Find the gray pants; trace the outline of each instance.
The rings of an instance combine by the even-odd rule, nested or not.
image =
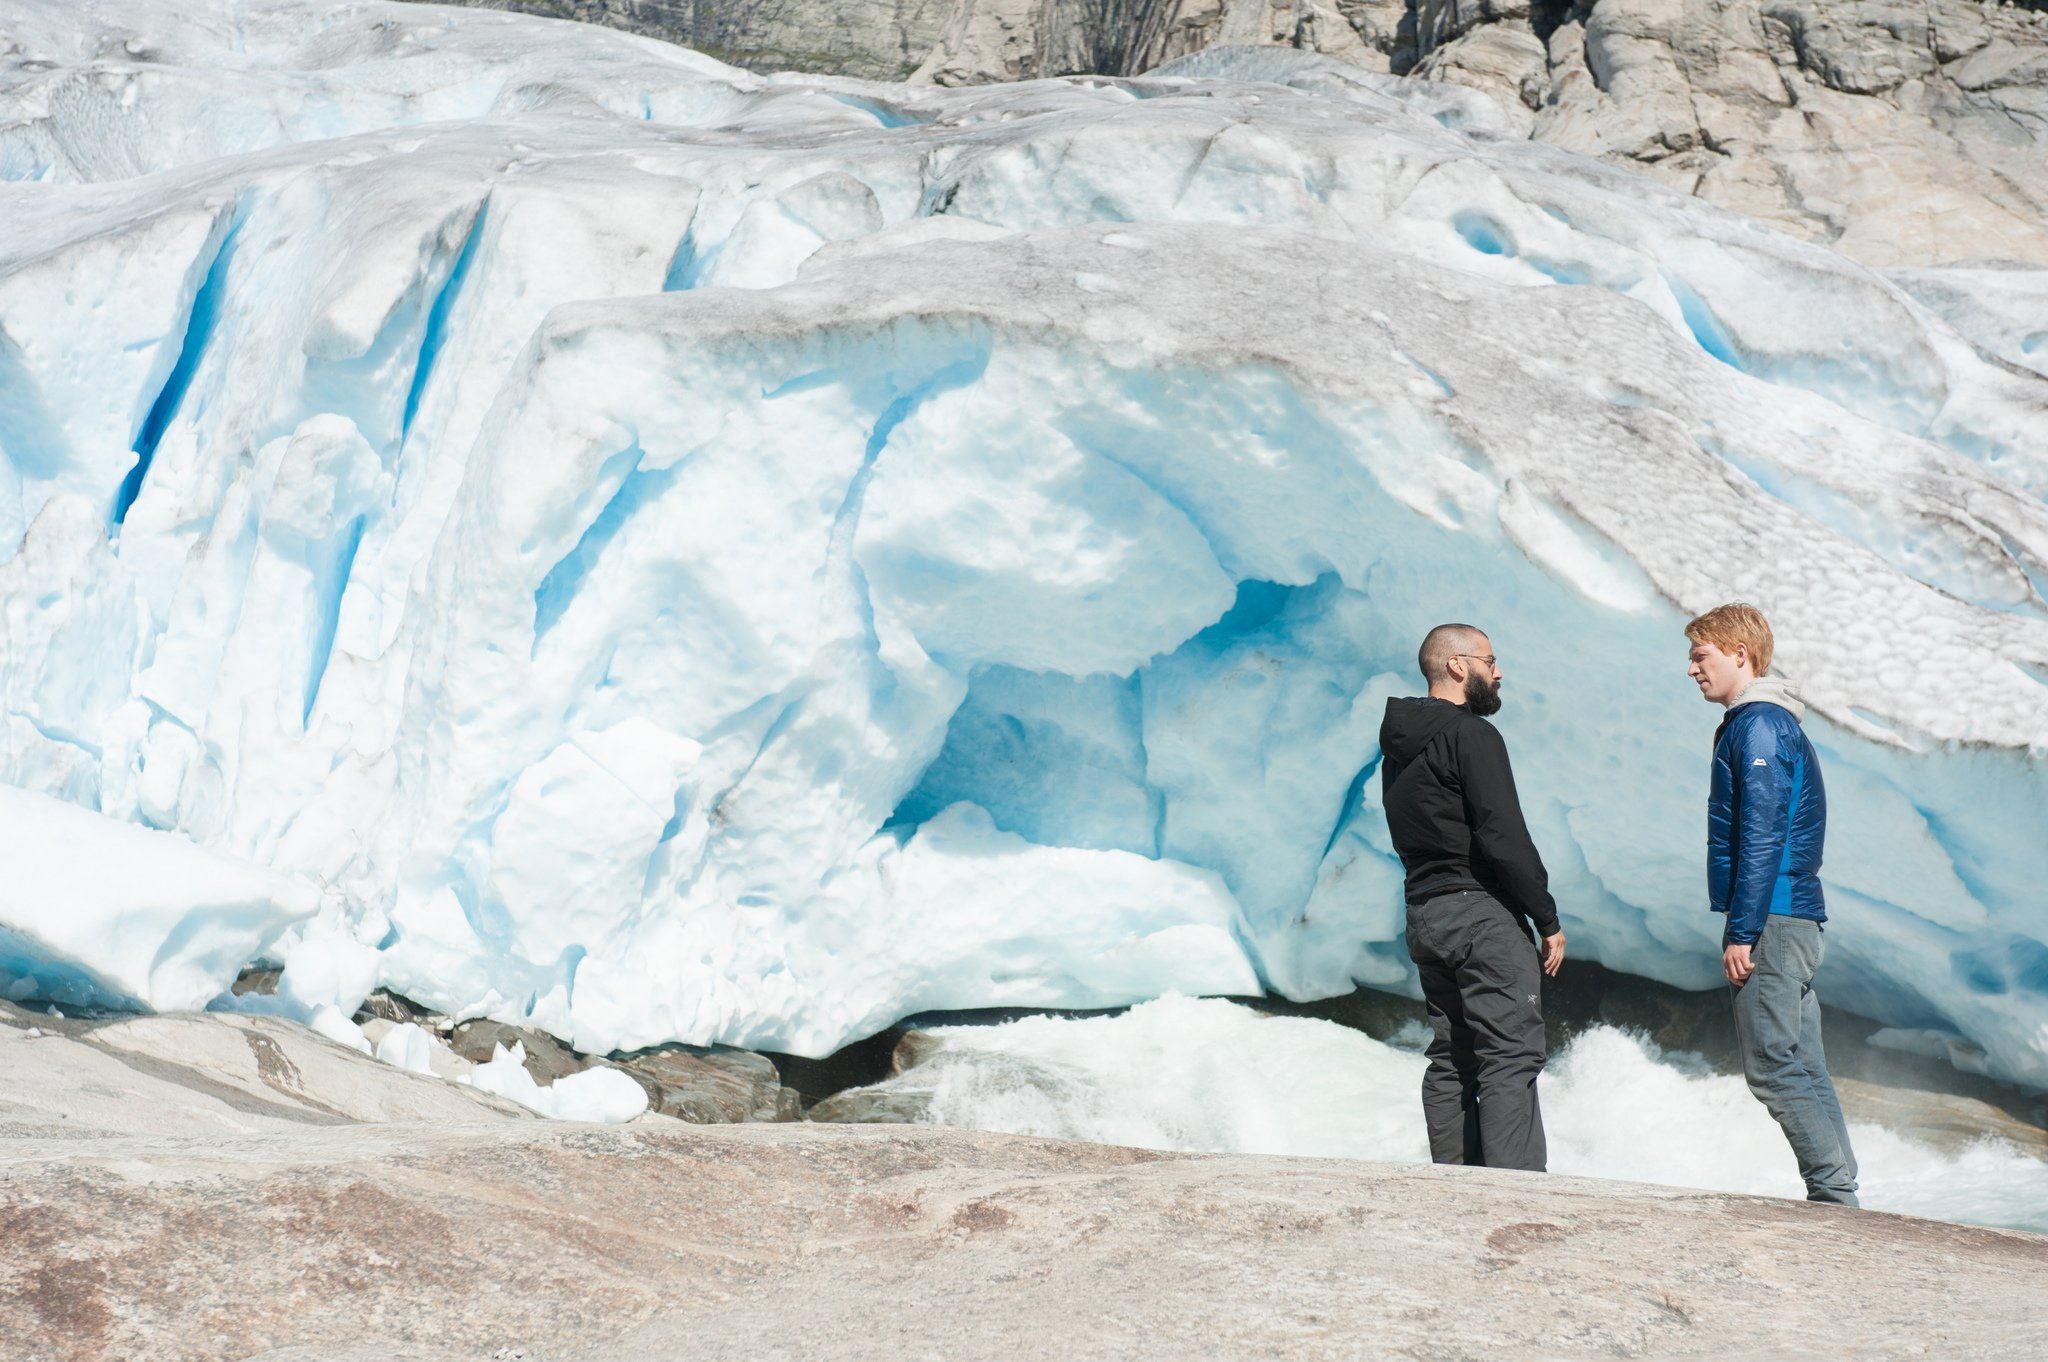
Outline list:
[[[1793,1151],[1810,1200],[1857,1205],[1857,1164],[1824,1056],[1819,1002],[1810,985],[1825,953],[1820,923],[1772,914],[1752,950],[1753,973],[1743,985],[1731,987],[1736,1032],[1749,1088],[1783,1129]]]
[[[1545,1057],[1539,955],[1528,931],[1512,912],[1486,893],[1466,890],[1408,906],[1406,942],[1421,977],[1432,1033],[1422,1087],[1422,1101],[1434,1163],[1545,1171],[1547,1154],[1536,1085]]]

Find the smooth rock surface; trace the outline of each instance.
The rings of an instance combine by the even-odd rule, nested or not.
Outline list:
[[[925,1123],[929,1118],[930,1094],[925,1091],[872,1086],[851,1089],[821,1101],[806,1116],[807,1120],[824,1124],[890,1124],[911,1125]]]
[[[1980,1098],[1888,1086],[1857,1079],[1836,1078],[1838,1097],[1849,1120],[1876,1123],[1952,1152],[1989,1136],[2048,1159],[2048,1132]]]
[[[1378,1355],[2036,1357],[2048,1343],[2039,1297],[2048,1239],[1781,1201],[1555,1177],[1321,1160],[1184,1156],[930,1128],[684,1125],[657,1116],[609,1129],[538,1122],[473,1092],[381,1065],[281,1022],[207,1015],[93,1025],[0,1014],[0,1335],[20,1362],[126,1359],[823,1358],[1355,1358],[1365,1339]]]
[[[799,1094],[782,1084],[775,1063],[761,1054],[731,1048],[667,1045],[611,1060],[648,1090],[651,1110],[696,1124],[794,1120],[798,1117]]]
[[[49,1016],[0,1002],[0,1131],[9,1141],[117,1141],[125,1138],[218,1140],[222,1137],[370,1123],[419,1122],[448,1125],[532,1118],[523,1109],[473,1088],[412,1075],[320,1036],[303,1025],[271,1017],[210,1013],[91,1019]]]

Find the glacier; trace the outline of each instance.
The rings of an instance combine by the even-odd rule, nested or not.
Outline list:
[[[1481,93],[1374,76],[1300,53],[1209,51],[1139,79],[1076,78],[957,90],[742,72],[656,41],[525,17],[409,4],[112,0],[81,10],[0,0],[0,759],[7,785],[187,842],[320,903],[246,940],[196,895],[182,934],[215,952],[281,961],[295,1006],[346,1012],[380,984],[447,1012],[537,1026],[595,1053],[684,1039],[819,1055],[920,1010],[1111,1006],[1163,995],[1413,989],[1375,777],[1381,701],[1412,690],[1415,641],[1445,617],[1487,628],[1507,669],[1503,726],[1576,955],[1687,988],[1715,983],[1718,931],[1699,884],[1711,713],[1683,677],[1683,619],[1728,597],[1768,611],[1830,777],[1830,1003],[1939,1038],[1995,1076],[2048,1085],[2048,357],[2028,316],[2044,272],[1976,266],[1883,273],[1600,163],[1523,141]],[[6,903],[5,941],[31,941],[62,896]]]

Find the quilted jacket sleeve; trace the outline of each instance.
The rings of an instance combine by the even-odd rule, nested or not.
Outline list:
[[[1782,741],[1778,725],[1767,712],[1740,722],[1731,747],[1734,804],[1731,819],[1733,837],[1732,876],[1724,941],[1729,944],[1754,944],[1765,926],[1786,854],[1790,808],[1797,775],[1798,748]]]
[[[1734,735],[1718,730],[1713,755],[1709,810],[1707,861],[1709,905],[1712,911],[1724,914],[1729,911],[1733,880],[1736,839],[1734,825],[1735,793]]]

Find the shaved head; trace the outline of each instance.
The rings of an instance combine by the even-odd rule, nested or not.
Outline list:
[[[1418,652],[1418,665],[1426,684],[1433,685],[1448,679],[1448,665],[1452,657],[1462,654],[1484,654],[1488,645],[1487,635],[1475,627],[1458,623],[1446,623],[1434,627],[1425,638]]]

